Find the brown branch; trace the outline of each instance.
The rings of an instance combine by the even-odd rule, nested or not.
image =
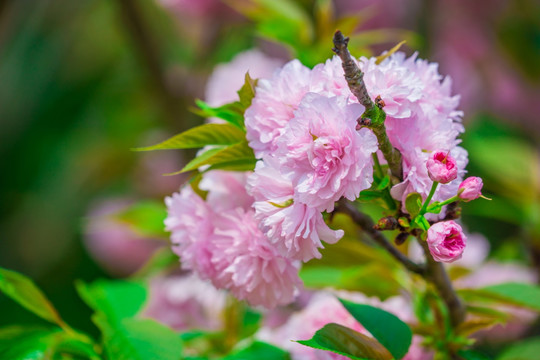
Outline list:
[[[401,263],[410,271],[417,274],[424,275],[426,270],[423,266],[416,263],[409,259],[406,255],[401,252],[387,240],[383,233],[374,228],[375,225],[372,219],[367,215],[361,212],[357,209],[349,202],[344,199],[339,202],[336,210],[349,215],[355,223],[361,227],[363,231],[369,235],[374,241],[390,253],[395,259]]]
[[[425,276],[436,288],[448,308],[450,315],[450,320],[454,328],[464,321],[466,314],[466,309],[464,304],[455,291],[444,267],[442,263],[435,261],[430,253],[427,242],[418,237],[418,241],[423,248],[426,259],[427,271]]]
[[[159,97],[163,104],[166,113],[170,122],[177,125],[182,123],[183,114],[179,105],[178,97],[173,92],[167,81],[166,68],[163,66],[158,45],[154,40],[145,22],[136,0],[118,0],[124,25],[132,39],[143,64],[146,68],[148,72]],[[186,128],[185,124],[182,128]]]
[[[364,75],[349,52],[348,47],[349,38],[344,36],[338,29],[334,35],[333,41],[334,45],[333,51],[341,58],[345,78],[352,93],[365,108],[365,111],[359,120],[359,125],[368,127],[372,130],[378,139],[379,147],[385,158],[389,166],[392,175],[401,181],[403,179],[402,172],[401,152],[393,147],[388,138],[384,122],[386,117],[386,113],[382,110],[384,106],[384,101],[380,100],[375,103],[371,100],[363,79]]]

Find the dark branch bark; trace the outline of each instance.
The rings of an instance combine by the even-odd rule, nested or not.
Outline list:
[[[365,112],[359,120],[359,124],[371,128],[378,140],[379,147],[385,158],[389,166],[392,175],[401,181],[403,177],[402,174],[402,168],[401,153],[393,147],[388,138],[384,122],[386,115],[383,110],[384,102],[380,101],[376,104],[371,100],[363,79],[364,74],[357,65],[350,53],[348,47],[349,37],[344,37],[342,33],[338,30],[335,34],[333,39],[334,45],[333,51],[341,58],[344,72],[345,78],[352,93],[365,108]]]
[[[442,263],[435,261],[430,253],[427,242],[419,238],[418,240],[424,251],[427,263],[426,262],[427,268],[426,277],[436,288],[448,308],[452,325],[456,327],[465,320],[466,313],[466,309],[464,304],[455,291]]]
[[[360,226],[364,232],[368,234],[374,241],[388,251],[392,256],[406,267],[410,271],[417,274],[424,275],[426,269],[423,266],[416,263],[411,260],[388,241],[381,231],[374,229],[374,223],[369,216],[359,211],[349,202],[345,200],[339,202],[337,210],[350,216],[356,224]]]

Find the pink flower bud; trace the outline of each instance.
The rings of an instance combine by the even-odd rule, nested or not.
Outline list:
[[[458,196],[461,200],[468,201],[474,200],[481,196],[481,190],[483,186],[482,178],[477,177],[469,177],[463,181],[459,186],[458,191]]]
[[[428,171],[429,176],[431,180],[444,184],[448,183],[457,178],[458,168],[455,160],[449,153],[442,151],[434,151],[431,155],[426,164]]]
[[[430,227],[427,233],[427,241],[430,252],[434,259],[439,262],[452,262],[460,259],[465,248],[466,244],[466,237],[463,232],[461,227],[455,221],[446,221],[444,222],[440,222],[435,224]]]

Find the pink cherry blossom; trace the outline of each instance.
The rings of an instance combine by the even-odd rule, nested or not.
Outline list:
[[[206,198],[207,204],[216,212],[225,211],[239,207],[246,210],[251,209],[254,199],[247,193],[246,184],[249,172],[233,172],[229,171],[213,170],[205,173],[199,184],[200,189],[208,192]]]
[[[439,262],[452,262],[460,259],[465,248],[466,244],[466,237],[459,225],[453,221],[443,221],[445,222],[440,222],[433,225],[428,229],[427,236],[427,241],[430,252],[434,259]]]
[[[428,174],[431,180],[444,184],[446,184],[456,179],[458,174],[458,170],[456,161],[448,152],[440,151],[434,151],[430,156],[426,164],[428,170]]]
[[[459,147],[458,135],[464,130],[461,121],[462,114],[457,108],[460,98],[451,94],[451,82],[448,77],[444,78],[438,73],[437,65],[417,58],[417,53],[407,59],[403,53],[399,52],[390,56],[380,64],[376,64],[376,58],[361,58],[359,64],[365,74],[364,78],[368,92],[373,99],[379,95],[386,104],[384,108],[387,115],[385,123],[390,141],[402,154],[404,181],[393,188],[392,193],[395,198],[402,201],[410,192],[419,192],[425,200],[431,188],[432,183],[426,168],[429,153],[442,148],[447,150],[456,160],[458,172],[457,179],[444,186],[439,186],[433,199],[437,201],[444,200],[456,194],[458,186],[462,178],[467,161],[467,152]],[[445,214],[444,208],[439,216],[430,214],[429,219],[436,219]]]
[[[263,154],[268,154],[276,149],[275,141],[281,134],[286,124],[293,118],[295,110],[304,96],[309,91],[310,79],[310,69],[301,64],[298,60],[292,60],[282,68],[276,71],[270,79],[261,79],[258,83],[256,89],[256,93],[251,106],[245,111],[245,123],[247,132],[246,136],[257,157],[261,158]]]
[[[196,329],[207,330],[220,330],[223,326],[223,314],[226,304],[226,291],[218,290],[210,283],[202,280],[192,273],[188,275],[160,276],[151,279],[149,290],[149,300],[141,316],[155,319],[169,326],[178,331],[183,331]]]
[[[332,230],[325,224],[322,214],[318,210],[309,207],[294,199],[294,190],[291,182],[282,176],[278,169],[279,164],[275,158],[267,157],[257,163],[255,171],[248,179],[248,187],[255,199],[254,206],[256,213],[256,218],[260,221],[259,226],[280,253],[285,256],[306,262],[313,258],[320,258],[321,254],[318,249],[323,247],[322,241],[332,244],[337,242],[344,234],[342,230]]]
[[[376,136],[367,128],[356,131],[357,120],[365,109],[359,104],[347,105],[346,99],[335,97],[329,98],[310,92],[303,99],[278,141],[277,155],[282,159],[282,173],[292,181],[298,200],[311,208],[332,211],[335,202],[343,196],[350,200],[355,200],[361,191],[370,187],[373,179],[373,167],[372,154],[378,149]]]
[[[243,86],[245,79],[245,75],[248,71],[252,79],[263,79],[270,78],[276,69],[277,69],[283,64],[282,60],[271,58],[255,48],[238,54],[228,63],[220,64],[215,67],[207,83],[205,99],[208,104],[215,107],[239,100],[238,99],[237,91]]]
[[[459,185],[458,192],[458,197],[465,201],[469,201],[477,199],[481,194],[481,190],[483,186],[482,178],[476,177],[468,177]]]
[[[214,278],[216,271],[212,263],[213,245],[210,241],[210,237],[214,231],[213,219],[215,215],[208,205],[198,195],[194,193],[190,186],[186,186],[178,193],[174,193],[172,196],[165,199],[168,215],[165,221],[166,230],[171,232],[171,241],[173,245],[172,249],[180,258],[183,269],[193,270],[203,279]]]
[[[298,276],[298,270],[299,264],[281,256],[258,227],[253,211],[244,211],[241,207],[222,214],[215,219],[216,228],[211,240],[215,246],[212,262],[217,271],[215,276],[210,280],[219,288],[229,289],[238,299],[246,300],[253,306],[261,305],[267,308],[271,308],[292,302],[297,294],[301,282]]]
[[[338,300],[336,296],[358,303],[367,304],[381,308],[394,314],[404,321],[411,322],[413,318],[411,304],[402,297],[396,297],[390,298],[383,302],[375,298],[369,298],[360,293],[322,291],[316,293],[305,308],[293,314],[285,324],[275,329],[263,328],[257,333],[255,337],[281,347],[289,351],[293,360],[346,360],[346,357],[332,352],[315,349],[294,342],[294,340],[307,340],[313,337],[316,331],[329,323],[336,323],[363,334],[368,335],[364,327],[354,319]],[[431,359],[433,355],[420,346],[420,339],[415,337],[408,354],[403,358],[407,360],[424,360]]]
[[[127,224],[117,219],[118,215],[129,208],[130,199],[114,198],[109,198],[93,205],[87,216],[88,220],[84,228],[84,244],[93,259],[110,274],[121,277],[129,275],[138,270],[152,255],[157,249],[165,245],[162,239],[152,238],[139,234]]]

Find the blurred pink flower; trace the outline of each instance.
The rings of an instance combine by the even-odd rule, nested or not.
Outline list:
[[[223,312],[226,304],[226,291],[218,290],[211,284],[202,280],[192,273],[188,275],[173,275],[164,277],[160,276],[151,279],[150,284],[148,302],[141,316],[152,318],[173,328],[178,331],[184,331],[197,329],[213,331],[222,329],[224,322]]]
[[[451,220],[433,224],[427,231],[427,240],[430,252],[434,259],[439,262],[453,262],[457,260],[461,257],[466,245],[466,237],[462,230],[461,226]]]
[[[364,334],[368,335],[363,326],[356,321],[338,300],[336,296],[358,303],[367,304],[381,308],[394,314],[404,321],[412,321],[411,305],[402,297],[396,297],[390,298],[383,302],[375,298],[369,298],[362,294],[340,291],[335,293],[320,291],[314,295],[304,309],[293,314],[285,324],[275,329],[263,328],[255,335],[258,339],[272,343],[289,351],[293,360],[343,360],[348,359],[341,355],[327,351],[314,349],[295,342],[293,340],[306,340],[311,338],[317,330],[329,323],[336,323]],[[407,360],[426,360],[432,358],[432,354],[423,349],[420,345],[420,338],[415,337],[408,354],[403,358]]]
[[[115,219],[115,216],[126,210],[131,202],[129,199],[115,198],[107,199],[93,206],[87,215],[88,219],[84,230],[85,234],[84,243],[88,251],[94,260],[110,274],[116,276],[126,276],[131,274],[140,268],[152,255],[155,250],[167,243],[163,240],[149,238],[136,233],[128,224],[122,223],[119,219]]]
[[[215,107],[239,100],[238,99],[237,91],[244,85],[245,75],[248,71],[252,79],[266,79],[270,78],[276,69],[283,65],[283,60],[271,58],[256,49],[252,49],[238,54],[228,63],[220,64],[215,67],[207,82],[205,99],[208,104]]]
[[[309,207],[332,212],[335,202],[342,197],[355,201],[361,191],[370,187],[373,180],[373,168],[372,153],[377,152],[377,139],[370,129],[356,130],[357,120],[365,109],[359,104],[347,105],[346,99],[337,97],[328,98],[314,93],[308,93],[302,100],[293,117],[284,129],[283,133],[277,142],[278,147],[276,154],[281,160],[281,170],[285,177],[291,180],[298,200]]]

